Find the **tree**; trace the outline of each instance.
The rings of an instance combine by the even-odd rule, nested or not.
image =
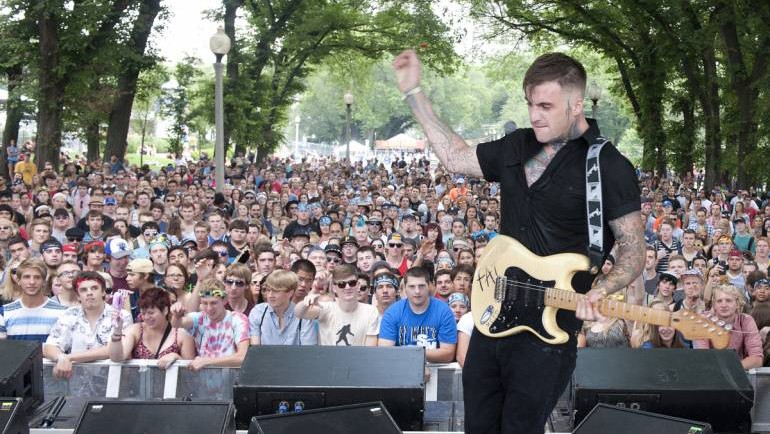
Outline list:
[[[190,110],[190,104],[195,91],[195,87],[201,75],[199,68],[201,63],[200,59],[187,55],[183,60],[176,65],[174,72],[174,77],[176,81],[176,86],[166,91],[163,102],[164,112],[167,116],[172,117],[171,136],[169,139],[169,152],[174,153],[182,153],[184,144],[187,139],[189,130],[189,125],[192,118]]]

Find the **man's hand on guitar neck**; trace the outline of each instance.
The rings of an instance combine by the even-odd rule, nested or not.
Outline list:
[[[602,288],[592,288],[584,297],[580,297],[577,302],[575,314],[577,318],[586,321],[597,321],[597,322],[605,320],[605,318],[598,309],[602,300],[607,295],[607,291]]]

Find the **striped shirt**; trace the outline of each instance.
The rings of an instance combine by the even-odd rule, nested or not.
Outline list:
[[[67,307],[49,299],[41,306],[34,308],[25,308],[20,299],[3,306],[3,316],[0,322],[0,334],[5,333],[9,339],[45,342],[52,328],[62,314],[66,311]]]

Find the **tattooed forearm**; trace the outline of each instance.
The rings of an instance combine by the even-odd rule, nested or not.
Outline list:
[[[414,95],[410,95],[406,99],[416,119],[423,129],[427,139],[436,155],[445,167],[452,172],[456,172],[478,177],[483,176],[476,154],[476,149],[467,145],[461,137],[454,132],[437,117],[424,93],[420,92]]]
[[[617,253],[617,260],[611,271],[607,274],[597,278],[595,285],[604,288],[609,294],[626,287],[638,277],[643,270],[645,255],[644,229],[641,221],[640,210],[608,222],[616,239]]]

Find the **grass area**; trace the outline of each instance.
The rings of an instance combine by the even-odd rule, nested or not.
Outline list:
[[[166,157],[167,154],[163,153],[164,154],[151,156],[145,155],[143,161],[144,164],[149,165],[150,168],[156,169],[165,166],[171,162],[173,165],[173,160]],[[127,155],[125,159],[129,165],[135,165],[139,166],[140,160],[140,154],[131,154]]]

